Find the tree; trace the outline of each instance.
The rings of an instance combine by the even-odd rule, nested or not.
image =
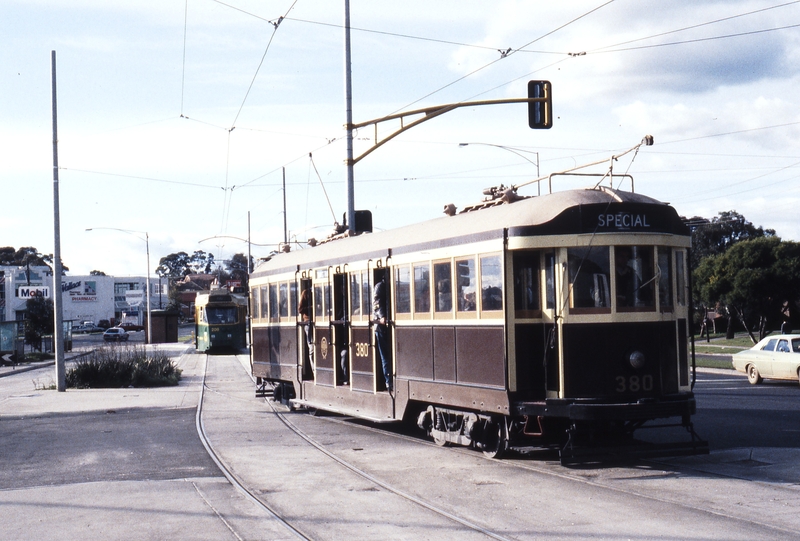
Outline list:
[[[800,243],[784,241],[774,235],[737,242],[722,253],[704,258],[693,274],[696,298],[712,306],[718,303],[743,324],[753,342],[757,342],[752,329],[757,326],[759,339],[766,335],[769,327],[782,318],[785,305],[795,306],[800,297]]]
[[[104,271],[97,270],[93,270],[89,272],[91,276],[106,276],[106,273],[102,272]]]
[[[189,255],[185,252],[177,252],[161,258],[158,266],[156,270],[156,274],[163,278],[168,278],[171,284],[182,279],[191,273],[190,263],[191,259]]]
[[[53,257],[52,254],[47,255],[39,253],[35,247],[22,247],[16,250],[12,247],[2,247],[0,250],[0,265],[5,266],[17,266],[21,267],[40,266],[46,266],[52,270]],[[62,274],[69,270],[62,262]]]
[[[240,280],[244,288],[247,288],[249,275],[249,267],[247,256],[241,252],[233,255],[231,259],[225,261],[226,265],[226,270],[232,280]]]
[[[26,301],[25,339],[25,341],[38,351],[41,351],[41,347],[42,337],[48,334],[52,335],[54,330],[54,305],[52,299],[46,299],[40,296],[35,296]]]
[[[200,250],[201,251],[195,251],[191,257],[189,264],[194,274],[209,274],[214,265],[214,255]]]
[[[699,217],[693,217],[687,221],[692,233],[692,270],[698,268],[701,262],[707,257],[720,254],[738,242],[751,239],[776,236],[775,230],[755,226],[734,210],[721,212],[715,217],[710,220]]]

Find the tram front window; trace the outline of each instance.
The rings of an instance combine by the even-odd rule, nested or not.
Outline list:
[[[608,246],[568,248],[568,269],[570,285],[570,309],[587,310],[598,309],[602,312],[610,312],[609,276],[610,272],[609,253]]]
[[[627,308],[654,308],[654,266],[653,247],[647,246],[618,246],[614,248],[616,301],[618,309],[623,310]]]
[[[236,323],[236,308],[230,307],[206,307],[204,314],[205,318],[209,324],[227,324]]]

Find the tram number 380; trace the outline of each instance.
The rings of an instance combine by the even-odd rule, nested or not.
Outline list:
[[[356,342],[355,345],[355,357],[368,357],[369,353],[369,343],[360,343]]]
[[[615,391],[619,393],[649,391],[653,391],[653,376],[648,374],[641,376],[635,375],[626,377],[624,376],[616,376],[616,386]]]

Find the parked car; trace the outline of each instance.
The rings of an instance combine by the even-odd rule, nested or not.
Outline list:
[[[98,321],[98,326],[102,328],[103,329],[107,329],[111,327],[112,326],[109,320],[105,319],[102,319]]]
[[[103,332],[105,329],[96,325],[92,323],[85,323],[73,328],[73,334]]]
[[[132,323],[122,323],[118,326],[129,332],[140,331],[144,330],[144,326]]]
[[[129,336],[126,330],[122,328],[118,327],[113,327],[106,330],[103,334],[103,339],[109,342],[113,342],[128,341]]]
[[[800,334],[770,335],[751,348],[740,352],[733,356],[733,367],[737,370],[746,374],[750,383],[755,385],[761,383],[764,378],[773,379],[795,380],[800,381]]]

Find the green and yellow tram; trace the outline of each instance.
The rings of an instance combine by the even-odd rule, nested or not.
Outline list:
[[[247,299],[223,289],[199,293],[195,301],[195,346],[197,351],[204,352],[214,349],[240,350],[246,346]]]

